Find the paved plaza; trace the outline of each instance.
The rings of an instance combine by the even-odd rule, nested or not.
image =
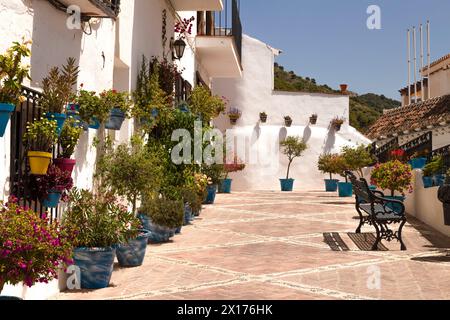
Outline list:
[[[404,239],[409,251],[401,252],[399,243],[383,243],[382,251],[373,252],[368,249],[374,241],[374,228],[365,226],[361,235],[354,235],[358,222],[352,198],[343,199],[324,192],[303,192],[285,193],[262,191],[217,196],[216,204],[206,207],[200,216],[169,243],[161,245],[149,245],[143,267],[128,269],[115,268],[110,287],[102,290],[69,292],[61,293],[56,299],[120,299],[175,300],[179,299],[282,300],[375,299],[450,299],[450,243],[450,239],[432,230],[410,217],[404,232]]]

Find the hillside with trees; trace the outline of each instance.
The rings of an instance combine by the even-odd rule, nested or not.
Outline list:
[[[386,97],[383,95],[379,95],[372,93],[361,95],[354,93],[350,93],[350,124],[363,133],[382,115],[384,109],[390,109],[402,106],[400,102]],[[298,76],[292,71],[286,71],[283,66],[281,66],[275,63],[275,90],[281,91],[319,93],[334,94],[339,94],[341,90],[335,90],[325,84],[318,84],[314,78]]]

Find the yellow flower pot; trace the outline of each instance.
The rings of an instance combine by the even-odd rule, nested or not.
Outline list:
[[[50,162],[52,158],[52,154],[50,153],[45,152],[29,151],[28,154],[29,162],[30,164],[31,174],[36,175],[46,175]]]

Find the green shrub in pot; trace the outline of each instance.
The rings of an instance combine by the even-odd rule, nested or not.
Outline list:
[[[59,150],[58,151],[58,158],[54,160],[54,164],[62,170],[67,172],[72,173],[74,167],[76,163],[76,159],[71,159],[83,131],[81,127],[77,125],[79,121],[69,116],[64,125],[60,135],[58,139]]]

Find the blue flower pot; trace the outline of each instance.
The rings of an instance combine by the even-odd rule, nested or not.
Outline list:
[[[218,185],[208,185],[207,188],[207,196],[205,200],[204,204],[214,204],[216,196],[217,190]]]
[[[373,185],[370,185],[369,188],[370,190],[375,191],[377,190],[377,186]]]
[[[192,210],[189,205],[185,205],[184,214],[184,226],[189,225],[193,218],[192,215]]]
[[[57,123],[57,133],[59,137],[65,122],[67,118],[67,115],[65,114],[48,112],[45,115],[45,117],[49,120],[56,121]]]
[[[336,192],[338,189],[338,184],[339,180],[333,179],[325,179],[326,192]]]
[[[422,177],[424,188],[429,188],[433,187],[433,177]]]
[[[294,181],[296,180],[292,179],[280,179],[281,189],[282,192],[291,192],[293,191]]]
[[[399,204],[393,203],[388,203],[386,206],[391,209],[398,213],[402,212],[401,211],[401,207]],[[404,202],[406,198],[403,196],[386,196],[385,198],[389,199],[396,200],[403,202]]]
[[[62,192],[54,191],[49,191],[47,198],[43,200],[42,204],[44,207],[51,208],[57,208],[61,199],[62,194],[60,193]]]
[[[218,192],[219,190],[219,193],[231,194],[232,179],[224,179],[220,181]]]
[[[141,234],[135,239],[128,242],[129,243],[119,245],[116,251],[118,262],[121,267],[136,267],[142,265],[145,257],[148,241],[151,235],[150,231],[142,230]]]
[[[74,264],[80,269],[81,283],[81,289],[101,289],[109,286],[111,277],[113,270],[114,261],[116,254],[116,249],[112,248],[76,248],[74,251]]]
[[[442,174],[435,174],[433,178],[434,182],[434,186],[435,186],[439,187],[444,185],[445,184],[446,176]]]
[[[180,234],[182,230],[182,227],[181,226],[179,227],[175,230],[175,234]]]
[[[125,114],[121,109],[117,108],[113,108],[110,113],[109,119],[108,120],[105,125],[105,128],[111,130],[119,131],[120,130],[125,119]]]
[[[6,129],[12,113],[15,109],[15,106],[12,104],[4,103],[0,103],[0,137],[3,137],[5,133]]]
[[[414,158],[409,161],[409,163],[412,167],[414,169],[423,169],[425,167],[427,160],[427,158],[420,157],[422,158]]]
[[[352,197],[353,195],[353,187],[351,183],[343,182],[339,182],[338,185],[339,197]]]
[[[143,214],[139,214],[138,218],[139,218],[144,228],[150,232],[150,237],[149,235],[148,241],[154,243],[162,243],[167,242],[175,235],[176,231],[177,228],[172,229],[154,224],[153,223],[149,217]]]
[[[92,117],[88,126],[89,128],[97,130],[100,128],[100,124],[99,120],[95,117],[93,117],[93,119]]]

